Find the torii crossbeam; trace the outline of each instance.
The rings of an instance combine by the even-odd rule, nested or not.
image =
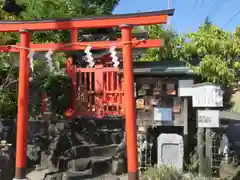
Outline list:
[[[132,52],[132,48],[148,48],[159,47],[163,45],[162,40],[149,40],[138,42],[132,39],[132,27],[135,26],[144,25],[163,24],[167,23],[168,17],[173,15],[174,11],[173,9],[167,10],[153,12],[130,14],[126,14],[107,16],[64,19],[35,20],[27,21],[0,21],[0,32],[20,32],[20,44],[13,46],[0,46],[0,51],[5,52],[19,52],[20,54],[19,86],[18,95],[18,106],[17,129],[16,165],[15,179],[20,180],[26,179],[26,167],[27,145],[28,123],[28,111],[29,67],[30,65],[28,56],[29,50],[40,51],[47,51],[50,49],[56,49],[62,51],[82,50],[84,45],[78,41],[78,29],[99,28],[121,27],[121,40],[116,42],[103,41],[99,42],[82,42],[86,44],[90,43],[93,48],[98,49],[105,49],[110,47],[105,44],[116,44],[117,48],[123,48],[124,88],[125,108],[126,134],[127,149],[128,171],[128,180],[138,180],[138,162],[137,149],[136,126],[136,116],[135,107],[133,71]],[[69,46],[65,44],[31,44],[31,31],[45,31],[47,30],[71,30],[71,40],[73,44]]]

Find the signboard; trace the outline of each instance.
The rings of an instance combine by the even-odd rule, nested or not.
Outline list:
[[[145,99],[137,99],[136,102],[136,108],[139,109],[143,109],[145,107],[144,100]]]
[[[198,127],[207,128],[218,128],[220,125],[219,114],[219,110],[198,110],[197,113],[197,117]]]
[[[142,86],[142,89],[146,90],[150,89],[150,86],[147,84],[146,84]]]
[[[172,112],[172,108],[167,108],[155,107],[154,110],[154,121],[166,121],[171,122],[173,120],[172,115],[173,117]]]
[[[189,79],[185,80],[179,80],[178,96],[183,97],[184,97],[192,96],[194,81],[192,79]]]
[[[209,84],[205,85],[203,85],[194,87],[193,90],[193,97],[192,101],[193,103],[193,107],[222,107],[223,105],[223,92],[220,87],[215,85]]]
[[[137,91],[136,82],[134,82],[134,96],[136,99],[137,95]]]
[[[176,95],[175,84],[167,84],[166,88],[167,90],[167,94],[170,95]]]

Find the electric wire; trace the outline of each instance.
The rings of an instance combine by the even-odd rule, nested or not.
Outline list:
[[[201,9],[205,3],[205,0],[202,0],[202,1],[198,9]]]
[[[189,14],[189,17],[191,17],[195,10],[198,4],[199,0],[195,0],[195,3],[192,9]]]
[[[216,6],[214,6],[208,14],[208,17],[210,17],[210,16],[215,14],[217,12],[221,5],[222,5],[227,1],[225,0],[218,0]]]
[[[240,13],[240,9],[227,21],[223,27],[224,28],[228,26]]]

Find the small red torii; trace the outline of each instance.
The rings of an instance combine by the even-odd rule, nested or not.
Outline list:
[[[137,150],[136,127],[136,119],[134,91],[132,52],[132,48],[151,48],[163,46],[163,42],[160,40],[153,40],[137,41],[132,38],[132,27],[135,26],[146,25],[163,24],[167,23],[168,17],[173,15],[174,11],[173,9],[167,10],[151,12],[130,14],[125,14],[108,16],[92,17],[79,18],[61,19],[35,20],[25,21],[0,21],[0,32],[20,32],[20,43],[15,45],[10,45],[0,46],[0,52],[20,52],[18,100],[17,133],[16,160],[16,167],[15,178],[19,180],[26,179],[26,167],[28,123],[28,106],[29,84],[29,72],[30,64],[28,56],[30,50],[35,51],[47,51],[50,49],[54,49],[57,51],[65,51],[84,50],[89,43],[94,49],[104,49],[108,48],[113,44],[123,49],[124,94],[125,102],[125,107],[126,135],[127,149],[128,171],[128,180],[138,180],[138,161]],[[83,42],[78,42],[78,29],[97,28],[110,28],[112,27],[120,27],[121,31],[121,40],[115,41]],[[35,44],[31,43],[31,31],[45,31],[47,30],[71,30],[71,45],[61,44]]]

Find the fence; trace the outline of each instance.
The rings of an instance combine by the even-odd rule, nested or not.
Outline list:
[[[147,168],[152,166],[152,156],[153,142],[150,141],[145,134],[138,134],[137,138],[138,146],[138,154],[139,170],[140,172],[145,171]]]

